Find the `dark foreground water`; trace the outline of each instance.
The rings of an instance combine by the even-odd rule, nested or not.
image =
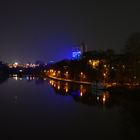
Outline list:
[[[66,83],[58,82],[46,79],[30,78],[29,77],[21,78],[13,77],[1,82],[0,87],[0,138],[5,139],[36,139],[34,138],[41,139],[87,139],[104,140],[102,139],[121,140],[126,140],[130,139],[132,140],[136,140],[140,139],[140,93],[115,93],[101,92],[96,91],[89,86],[81,85],[77,85]]]

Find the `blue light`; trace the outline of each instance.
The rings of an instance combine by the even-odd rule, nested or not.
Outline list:
[[[73,52],[72,53],[72,58],[78,60],[80,59],[81,55],[81,51],[75,51]]]

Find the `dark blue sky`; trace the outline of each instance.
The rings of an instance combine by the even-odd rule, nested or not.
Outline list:
[[[87,45],[89,50],[96,49],[107,49],[109,48],[114,49],[117,51],[121,51],[128,37],[134,32],[140,32],[140,17],[139,19],[140,11],[140,2],[135,0],[131,1],[125,0],[99,0],[89,1],[85,0],[77,1],[78,0],[71,1],[67,0],[63,1],[59,0],[42,1],[40,0],[36,1],[8,0],[9,1],[4,0],[0,2],[0,59],[12,62],[12,61],[27,62],[29,61],[34,62],[37,60],[42,60],[46,61],[54,60],[58,60],[71,57],[72,47],[79,45],[81,42],[85,42]]]

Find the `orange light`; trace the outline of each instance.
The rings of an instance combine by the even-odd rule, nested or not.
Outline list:
[[[57,87],[58,91],[60,89],[60,85],[58,85]]]
[[[66,83],[65,88],[66,94],[68,92],[69,88],[68,83]]]

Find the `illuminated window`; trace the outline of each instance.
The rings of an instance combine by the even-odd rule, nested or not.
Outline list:
[[[89,60],[89,64],[94,68],[95,68],[99,66],[99,62],[101,61],[97,60]]]

